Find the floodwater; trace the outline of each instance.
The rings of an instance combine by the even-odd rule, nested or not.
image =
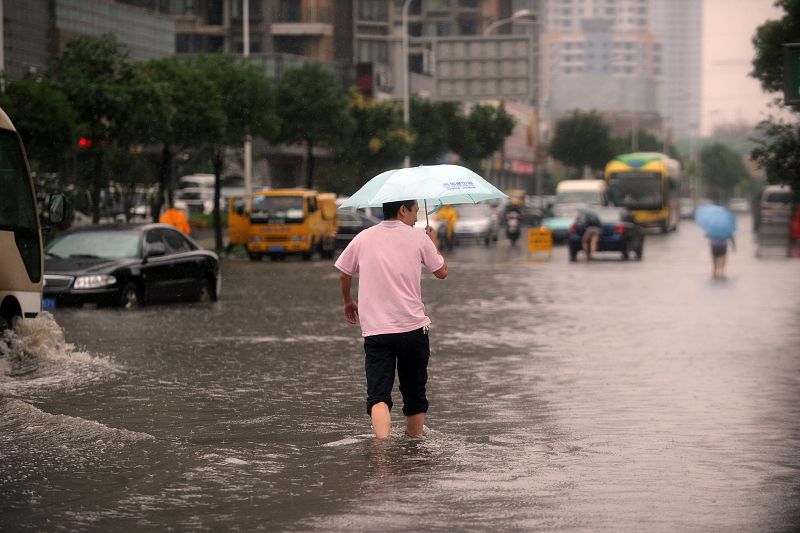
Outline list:
[[[692,222],[684,222],[678,234],[647,236],[643,261],[622,262],[615,256],[570,265],[561,246],[550,261],[532,261],[502,240],[497,247],[464,246],[449,255],[450,277],[442,282],[427,275],[422,288],[432,320],[428,431],[422,439],[404,438],[397,391],[393,438],[380,443],[373,440],[364,410],[363,352],[359,333],[341,317],[337,275],[330,262],[226,260],[220,303],[159,306],[131,312],[101,309],[57,309],[53,315],[30,321],[0,344],[0,525],[2,531],[217,531],[512,530],[523,531],[790,531],[800,527],[800,259],[756,259],[747,220],[742,220],[737,252],[729,255],[728,280],[712,281],[708,246]],[[36,370],[23,376],[9,377],[15,356]]]

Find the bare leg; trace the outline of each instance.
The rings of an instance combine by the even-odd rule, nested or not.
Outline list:
[[[425,417],[425,413],[418,413],[420,414],[413,415],[406,417],[406,432],[408,436],[413,437],[418,437],[422,435],[424,426]]]
[[[372,425],[376,438],[380,439],[384,439],[389,437],[391,430],[391,419],[388,405],[384,402],[381,402],[374,405],[371,410],[371,417]]]
[[[725,278],[725,272],[726,256],[724,255],[719,258],[719,277],[721,278]]]

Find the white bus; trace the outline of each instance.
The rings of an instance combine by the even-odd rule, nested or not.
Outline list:
[[[37,316],[42,307],[43,264],[41,228],[38,216],[35,191],[22,142],[8,116],[0,108],[0,331],[12,327],[14,319],[18,317],[32,318]],[[59,222],[63,215],[63,196],[58,195],[58,202],[52,202],[51,222]]]

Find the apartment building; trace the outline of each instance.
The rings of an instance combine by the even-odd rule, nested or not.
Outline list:
[[[542,35],[542,106],[553,120],[574,109],[596,109],[604,112],[618,131],[634,128],[644,128],[668,137],[695,134],[700,110],[701,0],[543,0],[542,13],[544,28]]]

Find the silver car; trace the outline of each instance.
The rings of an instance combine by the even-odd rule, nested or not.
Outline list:
[[[458,218],[455,224],[454,235],[456,242],[462,242],[468,240],[482,241],[487,246],[498,240],[499,226],[498,218],[492,208],[487,204],[464,204],[456,206]]]

